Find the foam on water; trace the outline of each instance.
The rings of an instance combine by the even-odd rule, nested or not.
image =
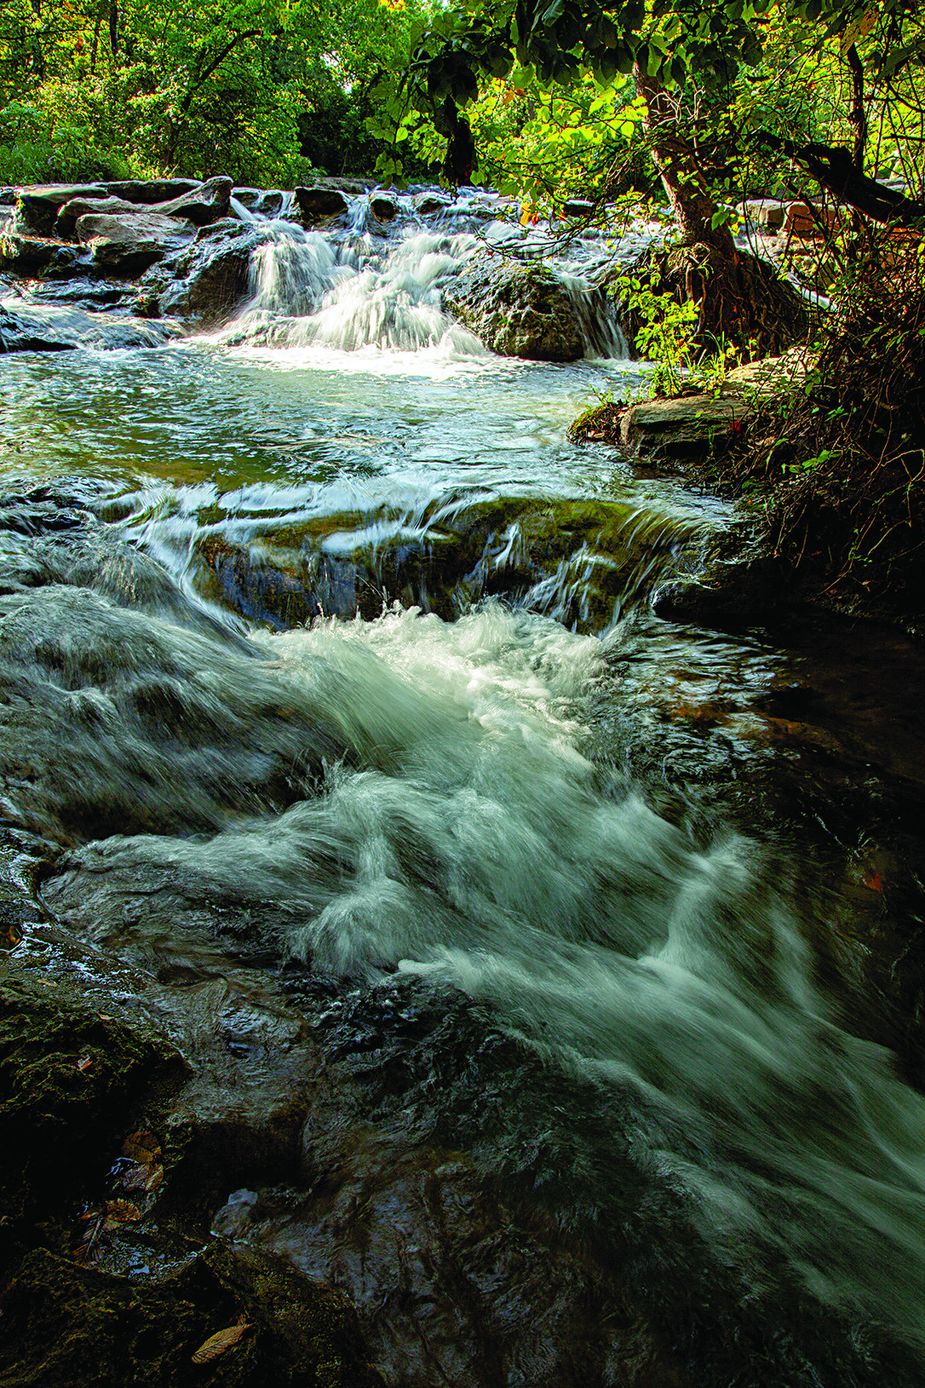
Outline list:
[[[684,1199],[691,1218],[716,1253],[761,1286],[773,1268],[839,1311],[888,1325],[909,1344],[922,1343],[925,1287],[925,1099],[899,1080],[887,1052],[840,1029],[816,983],[806,934],[823,926],[779,889],[759,845],[730,833],[702,845],[649,809],[639,794],[589,759],[585,739],[594,699],[607,677],[606,646],[539,617],[490,605],[451,624],[399,610],[372,622],[330,623],[257,639],[264,661],[228,649],[196,684],[235,709],[234,738],[253,750],[225,753],[221,781],[247,784],[242,770],[297,750],[302,727],[307,757],[316,728],[344,752],[327,762],[320,792],[243,822],[235,813],[212,835],[112,838],[88,847],[67,863],[74,901],[144,881],[147,901],[160,872],[168,883],[194,882],[199,921],[211,901],[237,901],[286,952],[335,977],[378,979],[396,968],[489,1003],[500,1024],[535,1047],[552,1065],[623,1095],[633,1119],[626,1139]],[[120,688],[130,688],[134,641],[145,658],[175,631],[154,618],[120,642]],[[139,751],[137,728],[110,719],[114,774]],[[203,819],[217,814],[211,775],[202,781]],[[603,1175],[586,1199],[605,1211],[610,1198]],[[169,677],[172,701],[185,705],[179,663]],[[184,633],[182,662],[196,670],[192,638]],[[82,735],[68,731],[70,758]],[[184,800],[200,793],[189,779]]]

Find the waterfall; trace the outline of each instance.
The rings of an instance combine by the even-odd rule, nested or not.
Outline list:
[[[297,349],[322,348],[354,353],[366,349],[394,352],[418,352],[429,349],[454,358],[485,358],[488,350],[444,309],[444,293],[471,257],[487,246],[485,214],[494,210],[471,199],[441,208],[437,224],[425,229],[418,202],[406,195],[394,198],[397,212],[394,222],[384,222],[376,215],[374,194],[352,196],[343,217],[310,230],[291,220],[291,201],[271,220],[242,208],[239,213],[256,226],[261,240],[253,255],[249,301],[223,335],[225,342]],[[589,358],[626,358],[626,341],[606,302],[574,264],[564,262],[553,267],[567,294]],[[505,222],[498,231],[507,246],[527,237],[520,229]]]

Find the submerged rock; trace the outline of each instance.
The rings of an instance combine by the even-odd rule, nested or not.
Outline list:
[[[518,263],[483,254],[475,257],[453,282],[446,294],[447,307],[493,351],[501,355],[548,361],[574,361],[584,354],[584,339],[576,314],[574,301],[562,279],[544,265]]]
[[[58,307],[32,302],[24,302],[12,310],[0,306],[0,353],[62,351],[84,348],[101,349],[127,349],[159,347],[169,340],[176,330],[165,324],[155,324],[128,317],[119,317],[70,306]]]
[[[391,600],[453,620],[485,597],[494,596],[541,611],[581,631],[604,631],[620,612],[646,600],[661,576],[673,566],[675,556],[699,533],[699,522],[620,502],[499,496],[419,518],[415,524],[389,511],[335,514],[298,523],[275,524],[267,520],[248,545],[214,529],[197,540],[197,585],[211,599],[280,630],[325,615],[376,617]]]

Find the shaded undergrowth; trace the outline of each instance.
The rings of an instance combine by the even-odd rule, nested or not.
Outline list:
[[[847,606],[871,604],[915,617],[925,611],[925,258],[915,243],[899,246],[883,233],[866,236],[862,254],[848,270],[807,379],[756,399],[746,428],[731,437],[729,452],[715,468],[715,480],[746,495],[765,512],[773,548],[822,593]]]

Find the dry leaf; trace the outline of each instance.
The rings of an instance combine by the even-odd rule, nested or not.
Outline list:
[[[203,1343],[192,1356],[192,1363],[197,1364],[207,1364],[237,1344],[250,1327],[248,1322],[242,1321],[235,1325],[222,1330],[214,1334]]]
[[[147,1130],[139,1130],[127,1136],[122,1145],[122,1151],[124,1155],[145,1166],[150,1166],[159,1158],[161,1151],[160,1145],[154,1134]]]
[[[83,1056],[78,1060],[77,1065],[78,1071],[83,1072],[87,1071],[93,1064],[92,1057],[88,1056]]]
[[[20,926],[14,923],[10,923],[3,927],[0,933],[0,948],[9,949],[13,949],[21,942],[24,937],[24,933]]]
[[[124,1200],[110,1200],[105,1202],[103,1209],[106,1228],[113,1228],[122,1224],[136,1222],[141,1219],[141,1212],[138,1206]]]
[[[151,1193],[157,1190],[160,1186],[164,1178],[164,1167],[159,1163],[151,1166],[144,1188],[146,1192]]]

